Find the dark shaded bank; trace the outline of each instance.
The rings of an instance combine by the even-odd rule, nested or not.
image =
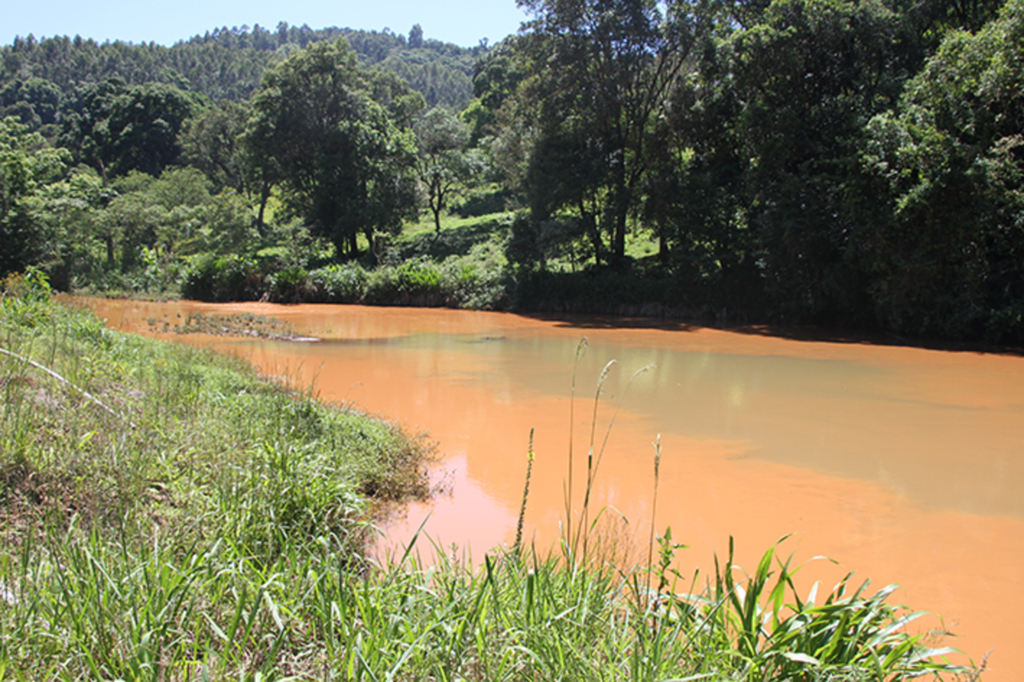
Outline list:
[[[493,310],[543,316],[587,316],[591,325],[595,317],[606,318],[608,326],[634,326],[638,324],[661,327],[711,326],[745,333],[775,335],[794,339],[923,347],[941,350],[996,352],[1017,352],[1024,344],[1024,317],[998,316],[1007,326],[981,321],[950,336],[931,336],[892,330],[855,311],[845,316],[840,310],[804,318],[783,312],[753,282],[725,281],[717,282],[685,281],[671,272],[640,268],[621,270],[608,268],[563,272],[494,267],[476,259],[454,256],[440,262],[424,257],[368,268],[356,262],[310,269],[295,268],[266,273],[256,262],[232,257],[206,260],[188,274],[182,286],[183,297],[208,302],[250,301],[261,300],[283,303],[327,303]]]

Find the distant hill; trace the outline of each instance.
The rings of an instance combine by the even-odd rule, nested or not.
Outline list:
[[[12,44],[0,47],[0,116],[16,115],[33,128],[59,122],[63,97],[81,85],[116,78],[131,86],[161,82],[205,96],[211,100],[246,100],[259,85],[262,72],[292,51],[314,42],[345,37],[364,63],[396,73],[423,94],[428,104],[462,109],[472,97],[472,71],[475,60],[486,52],[486,46],[467,48],[424,38],[418,25],[406,36],[392,33],[332,27],[316,30],[307,26],[295,27],[282,22],[273,31],[261,27],[221,28],[179,42],[169,47],[153,43],[103,42],[77,37],[16,38]]]

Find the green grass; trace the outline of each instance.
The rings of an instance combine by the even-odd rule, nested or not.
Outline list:
[[[422,563],[413,544],[401,555],[377,562],[363,552],[376,508],[425,493],[422,466],[429,451],[390,425],[262,379],[238,363],[200,351],[109,332],[93,317],[52,304],[43,279],[9,279],[0,304],[0,529],[0,680],[432,680],[436,681],[673,680],[899,680],[922,675],[974,679],[976,672],[944,664],[944,652],[902,629],[916,615],[887,603],[891,587],[874,593],[847,580],[823,597],[798,595],[793,576],[799,571],[773,546],[749,576],[733,564],[732,553],[704,583],[673,572],[677,545],[668,531],[654,539],[645,563],[611,561],[587,497],[580,510],[567,497],[564,541],[551,554],[520,545],[490,552],[479,565],[437,549],[438,563]],[[599,429],[595,418],[587,446],[586,489],[597,477],[610,423]],[[524,455],[524,510],[527,503],[533,448]],[[651,467],[656,494],[659,450]]]
[[[451,256],[464,256],[470,253],[471,249],[479,244],[492,243],[501,248],[510,231],[512,213],[504,212],[475,217],[462,218],[449,214],[442,218],[442,229],[440,234],[436,234],[432,218],[406,225],[401,233],[393,242],[401,259],[423,256],[428,256],[436,260],[442,260]]]

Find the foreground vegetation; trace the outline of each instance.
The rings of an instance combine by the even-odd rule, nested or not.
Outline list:
[[[933,636],[905,634],[915,615],[885,602],[893,587],[874,592],[847,579],[828,595],[797,595],[792,578],[798,569],[771,549],[750,576],[733,565],[731,553],[705,584],[684,581],[672,568],[676,546],[667,531],[640,566],[619,566],[603,560],[586,505],[551,556],[520,544],[491,553],[480,565],[443,555],[433,567],[419,563],[414,549],[381,563],[365,554],[366,533],[379,505],[424,493],[422,469],[428,450],[378,419],[321,403],[261,378],[237,363],[196,350],[109,332],[92,316],[55,305],[39,272],[7,279],[0,305],[0,511],[4,541],[0,554],[0,679],[204,680],[212,679],[483,680],[895,680],[926,674],[974,677],[974,672],[942,663],[947,650],[926,648]],[[589,489],[601,454],[585,474]]]

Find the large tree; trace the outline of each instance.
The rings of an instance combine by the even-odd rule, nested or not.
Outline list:
[[[953,337],[987,337],[993,341],[1021,343],[1024,333],[1024,86],[1024,0],[1009,0],[996,18],[975,34],[952,30],[922,70],[908,83],[898,111],[877,115],[868,126],[870,137],[862,158],[869,180],[862,193],[869,198],[863,211],[865,266],[872,271],[872,296],[880,323],[904,333]]]
[[[410,126],[415,112],[422,107],[422,98],[390,75],[363,69],[343,38],[334,43],[316,43],[290,57],[265,73],[260,90],[254,96],[243,142],[265,175],[284,185],[286,202],[317,233],[332,240],[340,253],[358,254],[357,236],[361,231],[371,237],[376,230],[393,231],[415,206],[415,186],[411,171],[415,158],[415,141]]]
[[[452,198],[469,183],[474,173],[475,164],[473,154],[466,149],[470,136],[469,126],[449,111],[436,106],[424,114],[414,125],[418,147],[417,172],[430,209],[434,219],[436,233],[440,233],[440,215],[447,209]]]
[[[110,152],[114,173],[125,174],[132,170],[137,170],[158,176],[166,166],[173,164],[177,161],[181,151],[178,141],[178,134],[186,120],[199,110],[204,103],[201,97],[173,86],[160,83],[152,83],[130,89],[115,100],[107,124],[110,137]]]
[[[206,103],[200,95],[161,83],[151,83],[129,88],[120,79],[109,79],[103,82],[82,84],[69,95],[63,118],[60,143],[72,151],[78,159],[96,167],[105,179],[137,170],[157,177],[165,167],[177,163],[181,152],[178,136],[186,120],[198,112]]]
[[[735,143],[743,160],[744,215],[758,240],[764,284],[782,315],[847,323],[862,304],[863,281],[854,265],[856,220],[848,209],[864,125],[876,113],[894,105],[913,58],[893,48],[906,38],[906,25],[896,15],[879,4],[844,0],[773,0],[762,12],[745,14],[748,27],[731,33],[727,43],[733,93],[740,105],[734,120]]]
[[[521,4],[535,16],[516,45],[522,57],[531,61],[535,74],[520,86],[520,96],[534,103],[536,138],[531,165],[531,186],[559,182],[562,189],[549,195],[545,212],[576,208],[589,198],[599,197],[602,222],[611,236],[611,258],[615,263],[624,259],[627,218],[639,205],[640,191],[650,166],[656,123],[666,110],[668,93],[681,72],[693,40],[693,28],[682,4],[671,3],[665,17],[654,0],[522,0]],[[584,150],[588,168],[574,177],[570,187],[562,173],[568,157],[577,157]],[[553,169],[558,177],[547,177],[546,169]]]
[[[228,187],[244,193],[247,189],[245,169],[242,156],[238,149],[237,138],[244,130],[248,110],[246,106],[226,99],[213,107],[204,109],[185,122],[179,135],[183,161],[203,171],[213,184],[214,193]]]

